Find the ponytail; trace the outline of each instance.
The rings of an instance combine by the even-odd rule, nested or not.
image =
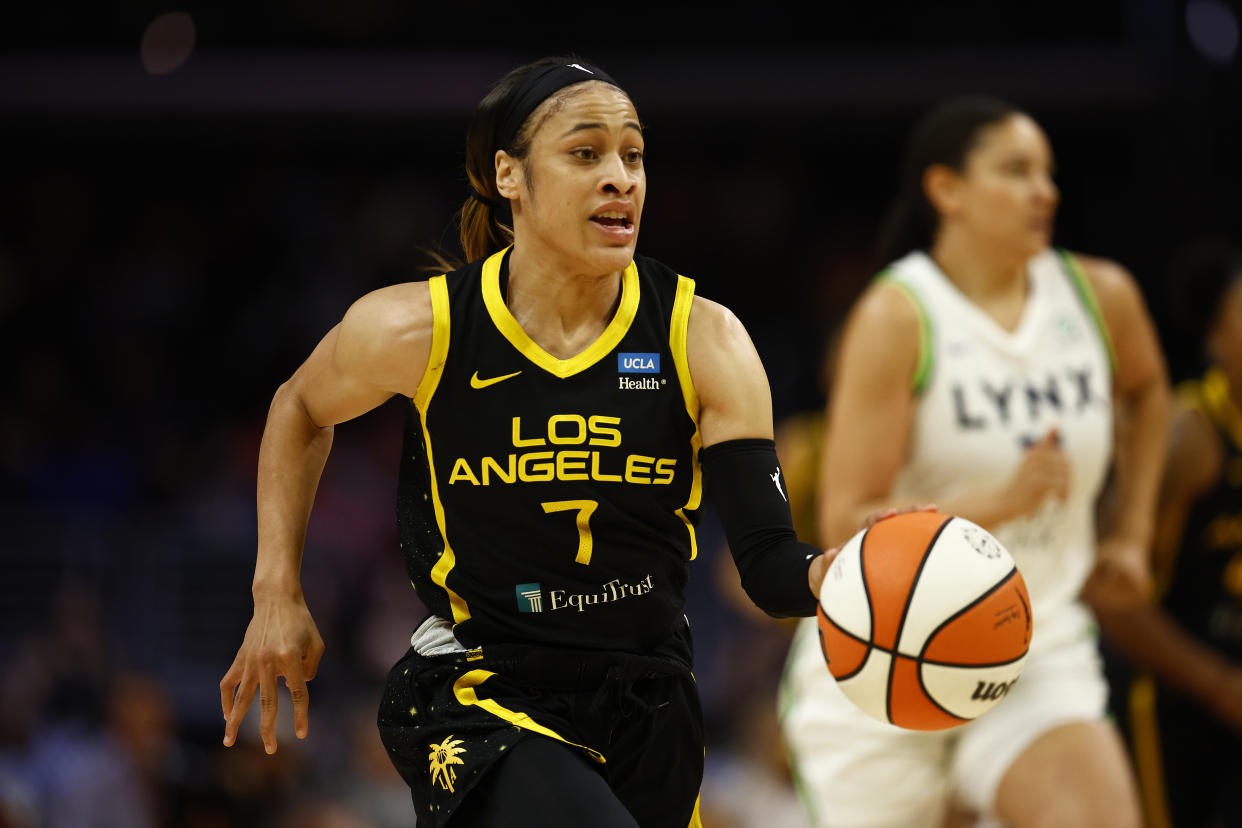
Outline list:
[[[479,191],[479,185],[471,174],[473,190],[462,205],[459,214],[459,237],[467,263],[485,257],[511,244],[513,239],[512,228],[500,220],[499,216],[508,210],[495,188],[494,175],[490,180],[491,195]]]

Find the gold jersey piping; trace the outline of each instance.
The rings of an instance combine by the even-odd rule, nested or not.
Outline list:
[[[418,411],[427,457],[432,500],[436,521],[443,543],[443,551],[430,573],[431,581],[443,589],[448,596],[455,626],[471,617],[467,603],[447,585],[447,577],[455,566],[455,554],[447,536],[444,509],[439,494],[431,437],[427,424],[427,413],[445,366],[450,340],[450,311],[446,277],[441,275],[428,280],[433,316],[433,335],[427,366],[413,401]]]
[[[671,318],[669,343],[687,412],[696,426],[691,439],[691,490],[686,504],[675,512],[686,525],[691,545],[690,560],[697,558],[697,540],[694,527],[686,513],[700,508],[702,495],[701,470],[698,457],[702,442],[699,426],[700,402],[694,387],[688,363],[687,348],[688,321],[694,298],[695,283],[692,279],[679,275],[676,293]]]
[[[620,303],[614,316],[600,336],[578,355],[565,359],[554,357],[533,341],[509,310],[500,291],[499,277],[502,260],[510,247],[488,257],[484,263],[482,273],[482,290],[484,302],[489,315],[501,334],[532,363],[559,378],[566,378],[589,368],[613,350],[625,336],[637,312],[640,295],[640,287],[636,263],[632,260],[622,273]]]

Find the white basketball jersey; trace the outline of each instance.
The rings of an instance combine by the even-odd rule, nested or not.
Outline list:
[[[1069,614],[1085,618],[1074,604],[1095,557],[1094,506],[1110,461],[1113,434],[1110,354],[1086,278],[1050,249],[1030,260],[1028,297],[1018,327],[1010,333],[963,295],[924,252],[914,252],[894,263],[884,275],[912,295],[924,315],[923,350],[930,363],[920,377],[921,389],[905,462],[896,479],[892,495],[895,503],[939,502],[966,491],[1001,490],[1018,471],[1026,447],[1055,428],[1071,464],[1069,497],[1063,502],[1050,497],[1036,512],[989,529],[1008,548],[1031,593],[1034,624],[1032,651],[1053,643],[1040,635],[1042,622]]]

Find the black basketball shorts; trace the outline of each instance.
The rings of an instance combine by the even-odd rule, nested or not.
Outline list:
[[[582,752],[606,781],[610,789],[642,828],[686,828],[694,817],[704,760],[702,712],[695,682],[687,667],[671,660],[620,653],[585,652],[511,645],[492,645],[469,651],[425,658],[412,649],[391,669],[377,719],[381,737],[396,768],[410,786],[419,828],[441,828],[495,763],[521,741],[533,738],[553,739]],[[539,814],[524,814],[531,824],[540,824]]]

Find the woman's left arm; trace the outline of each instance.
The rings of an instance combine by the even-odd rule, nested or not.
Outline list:
[[[1100,539],[1095,579],[1110,600],[1126,606],[1146,600],[1151,587],[1150,555],[1159,486],[1165,457],[1169,411],[1169,391],[1167,371],[1157,334],[1136,281],[1124,268],[1110,261],[1088,257],[1077,257],[1093,289],[1114,348],[1116,359],[1113,386],[1115,419],[1112,516]]]
[[[771,394],[765,370],[747,332],[734,314],[722,305],[695,296],[688,321],[686,347],[688,366],[700,407],[698,414],[704,492],[719,512],[744,591],[756,605],[775,618],[814,615],[818,592],[828,563],[835,551],[823,556],[820,549],[799,542],[794,531],[785,483],[774,448]]]

